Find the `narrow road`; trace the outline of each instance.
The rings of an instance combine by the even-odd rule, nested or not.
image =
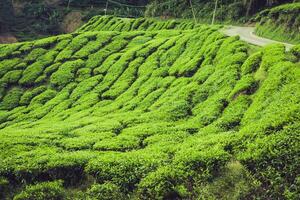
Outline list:
[[[260,37],[254,34],[255,28],[256,27],[241,27],[233,26],[229,26],[222,29],[222,31],[223,33],[229,36],[234,36],[239,35],[241,39],[251,44],[253,44],[259,46],[263,46],[274,43],[283,44],[286,46],[287,50],[288,50],[294,46],[294,45],[286,43],[276,41],[265,38]]]

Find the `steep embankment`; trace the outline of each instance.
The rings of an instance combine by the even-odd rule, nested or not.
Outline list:
[[[263,199],[297,197],[299,193],[299,141],[300,85],[299,50],[293,48],[293,53],[286,53],[282,45],[269,46],[249,56],[249,46],[235,37],[226,37],[215,28],[204,26],[191,30],[134,31],[124,32],[81,32],[97,25],[90,23],[78,33],[49,38],[32,42],[0,46],[0,123],[0,181],[1,195],[9,198],[20,192],[15,199],[48,199],[53,196],[57,199],[67,198],[118,199],[134,198],[141,199],[174,199],[178,198],[231,199],[259,197]]]
[[[287,4],[269,9],[262,12],[256,17],[256,21],[259,21],[259,24],[257,26],[256,33],[261,36],[269,38],[280,41],[289,42],[295,44],[300,44],[300,3],[293,3],[291,4]]]

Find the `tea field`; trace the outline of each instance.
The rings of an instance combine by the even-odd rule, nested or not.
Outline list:
[[[286,53],[284,45],[272,45],[255,50],[237,37],[227,37],[220,32],[218,26],[196,25],[189,22],[122,19],[109,17],[95,17],[74,33],[29,42],[0,45],[0,199],[28,199],[216,199],[298,199],[300,192],[300,45]]]

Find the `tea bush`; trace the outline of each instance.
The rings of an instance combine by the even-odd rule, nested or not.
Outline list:
[[[34,97],[45,91],[47,89],[46,86],[42,86],[35,88],[31,90],[27,90],[22,96],[20,100],[20,105],[28,105]]]
[[[60,66],[58,70],[54,73],[51,75],[50,80],[51,84],[60,88],[71,82],[75,77],[75,73],[78,69],[84,65],[84,62],[81,60],[75,60],[77,61],[72,61],[66,62]]]
[[[150,30],[174,29],[176,29],[191,29],[197,26],[194,24],[190,24],[190,26],[185,26],[184,28],[180,25],[184,24],[184,22],[177,22],[173,20],[169,21],[159,21],[157,20],[140,18],[136,19],[126,19],[118,18],[110,16],[95,16],[88,23],[81,27],[77,30],[78,32],[97,31],[126,31],[141,30],[145,31]]]
[[[19,81],[20,84],[25,85],[30,85],[34,84],[34,82],[43,72],[45,66],[40,62],[35,62],[35,63],[26,68],[23,72],[22,78]]]
[[[58,181],[54,182],[47,182],[36,184],[38,185],[27,186],[26,189],[19,194],[14,197],[15,200],[40,200],[44,199],[55,200],[60,200],[64,199],[64,190],[62,187],[62,183]]]
[[[17,107],[19,104],[20,99],[23,94],[23,90],[21,88],[15,87],[9,90],[3,98],[2,103],[1,101],[0,107],[1,109],[10,110]]]
[[[122,194],[120,188],[116,185],[108,182],[103,184],[98,184],[92,185],[92,187],[87,191],[87,195],[88,195],[90,199],[97,199],[110,200],[114,200],[125,199],[125,195]]]

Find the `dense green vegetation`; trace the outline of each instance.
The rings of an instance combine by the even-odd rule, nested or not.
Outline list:
[[[53,35],[57,35],[61,33],[68,33],[73,31],[73,30],[69,31],[65,26],[75,26],[75,29],[79,27],[95,15],[106,15],[104,14],[126,17],[144,17],[145,5],[147,1],[141,0],[134,1],[122,0],[112,1],[116,3],[109,2],[105,11],[107,0],[27,0],[0,0],[0,34],[11,32],[19,41],[26,41],[33,40]],[[0,42],[1,44],[1,37]]]
[[[291,4],[287,4],[270,9],[266,10],[262,12],[256,17],[256,21],[260,21],[257,27],[256,33],[264,37],[266,37],[281,41],[287,41],[291,43],[298,44],[300,43],[300,3],[295,3]]]
[[[288,3],[294,3],[295,5],[284,6],[277,10],[274,18],[273,14],[267,17],[264,16],[270,11],[263,12],[262,16],[256,19],[262,19],[259,27],[258,32],[272,38],[298,43],[299,39],[298,32],[299,23],[298,22],[299,9],[291,12],[286,12],[286,10],[291,10],[290,7],[297,7],[298,0],[212,0],[170,0],[168,1],[160,0],[65,0],[0,0],[0,34],[6,34],[10,32],[13,38],[19,41],[27,41],[45,37],[62,33],[68,33],[72,32],[94,16],[101,15],[109,15],[127,18],[134,18],[145,17],[167,19],[174,18],[178,18],[200,23],[211,23],[214,15],[214,22],[224,24],[245,24],[258,13],[266,9],[270,9],[276,6]],[[286,27],[292,34],[281,36]],[[284,20],[284,26],[277,26]],[[272,10],[270,13],[275,13],[276,9]],[[277,15],[280,15],[279,20],[277,20]]]
[[[272,45],[255,52],[237,37],[226,37],[213,26],[195,26],[182,22],[171,21],[159,22],[140,19],[135,20],[95,17],[77,32],[34,41],[0,46],[0,194],[3,199],[151,199],[297,199],[300,194],[300,161],[300,86],[300,54],[298,45],[289,52],[285,52],[284,46]]]
[[[144,18],[133,19],[127,18],[119,18],[111,16],[95,16],[87,23],[83,26],[78,29],[78,32],[95,31],[130,31],[135,30],[146,31],[150,31],[170,29],[175,29],[184,30],[191,29],[203,26],[204,25],[199,25],[194,23],[189,20],[160,20],[149,18],[150,19]]]
[[[160,0],[150,0],[144,15],[154,17],[161,16],[181,18],[186,18],[191,19],[195,17],[198,21],[202,22],[206,22],[211,23],[213,16],[213,14],[216,7],[216,21],[224,23],[224,22],[233,23],[244,23],[249,20],[250,17],[263,10],[271,7],[287,3],[298,2],[300,0],[172,0],[168,1]]]

